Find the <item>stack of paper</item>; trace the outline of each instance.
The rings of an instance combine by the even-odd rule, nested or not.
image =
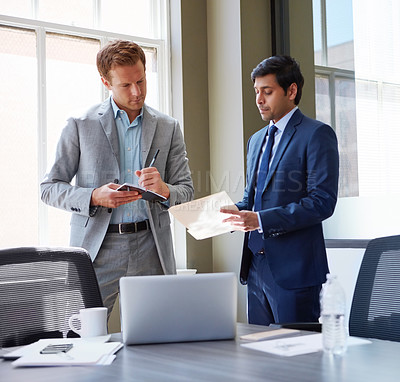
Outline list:
[[[77,338],[62,338],[58,339],[43,339],[15,351],[7,354],[6,358],[13,358],[20,357],[11,363],[14,367],[31,366],[47,366],[78,365],[104,365],[109,364],[116,358],[115,353],[124,346],[121,342],[108,342]],[[42,354],[40,353],[46,346],[51,345],[68,344],[67,343],[74,345],[68,352],[61,352],[54,354]]]

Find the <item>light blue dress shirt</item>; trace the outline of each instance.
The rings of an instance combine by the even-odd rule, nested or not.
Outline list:
[[[111,102],[118,133],[120,153],[120,176],[119,183],[121,184],[126,182],[138,185],[138,178],[135,174],[135,170],[142,170],[141,153],[141,138],[143,114],[143,107],[139,115],[130,124],[127,113],[119,108],[111,96]],[[110,223],[114,224],[143,221],[147,219],[146,202],[142,199],[123,205],[113,210]]]

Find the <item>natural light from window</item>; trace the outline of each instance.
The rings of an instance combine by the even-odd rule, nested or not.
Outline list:
[[[397,234],[400,230],[399,216],[400,162],[400,130],[396,127],[400,116],[400,74],[397,69],[400,65],[400,55],[398,47],[400,43],[400,2],[396,0],[381,0],[378,7],[376,0],[314,0],[314,37],[316,72],[316,94],[317,118],[331,124],[335,129],[339,139],[340,161],[340,197],[334,216],[325,223],[324,227],[327,238],[342,238],[364,239]]]
[[[161,39],[166,37],[162,32],[166,24],[161,8],[162,0],[96,0],[92,1],[72,0],[64,1],[42,0],[20,0],[12,2],[0,0],[0,68],[2,75],[1,100],[2,130],[3,144],[0,153],[0,170],[4,180],[0,196],[2,200],[0,211],[3,218],[0,223],[0,247],[10,247],[44,245],[49,246],[67,246],[69,242],[69,229],[70,213],[48,206],[40,201],[39,184],[47,168],[52,162],[61,130],[70,116],[110,96],[101,83],[95,62],[97,51],[110,39],[130,37],[144,48],[147,63],[146,67],[148,95],[145,102],[155,108],[165,112],[168,104],[165,89],[167,64],[160,65],[165,47]]]

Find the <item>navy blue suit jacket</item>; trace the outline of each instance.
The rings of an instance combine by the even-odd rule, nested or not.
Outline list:
[[[324,283],[328,269],[322,226],[322,222],[333,214],[337,199],[339,166],[337,139],[334,130],[329,126],[304,115],[297,109],[286,126],[271,164],[265,184],[257,186],[263,187],[262,206],[260,216],[264,230],[263,235],[264,248],[275,282],[285,289],[303,288]],[[259,156],[268,126],[252,135],[248,142],[246,186],[243,200],[236,204],[240,210],[252,210],[254,202],[254,184]],[[252,255],[247,246],[248,234],[246,232],[243,252],[240,276],[242,284],[246,283]]]

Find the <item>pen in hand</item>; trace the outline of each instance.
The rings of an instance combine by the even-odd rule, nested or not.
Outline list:
[[[160,151],[160,149],[157,149],[149,165],[149,167],[153,167],[153,166],[158,155]]]

